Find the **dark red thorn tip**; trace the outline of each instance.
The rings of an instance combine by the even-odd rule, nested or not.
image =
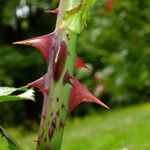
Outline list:
[[[63,82],[63,84],[70,83],[68,84],[72,84],[70,79],[72,79],[72,76],[70,75],[68,70],[67,70],[64,75]]]
[[[52,33],[50,34],[49,34],[33,38],[21,41],[15,42],[12,44],[27,45],[32,46],[37,48],[40,52],[44,60],[48,63],[49,59],[49,56],[51,48],[52,42],[55,36],[54,35],[56,34]]]
[[[80,57],[76,56],[75,63],[75,64],[74,70],[76,70],[80,68],[85,68],[89,70],[89,68],[87,66]]]
[[[72,87],[70,90],[70,94],[68,108],[69,112],[72,112],[80,103],[85,102],[90,102],[97,103],[97,104],[102,106],[108,109],[110,108],[98,99],[90,92],[86,89],[87,88],[83,86],[77,79],[73,78],[72,81],[73,86]]]
[[[57,9],[44,11],[47,13],[52,14],[56,14],[57,16],[58,12],[58,7]]]
[[[54,134],[54,133],[56,129],[56,118],[53,118],[49,131],[49,134],[48,135],[50,139],[51,139]]]

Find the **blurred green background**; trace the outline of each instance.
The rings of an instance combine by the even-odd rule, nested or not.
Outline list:
[[[82,69],[78,70],[75,74],[78,79],[91,91],[111,108],[109,112],[94,104],[82,104],[76,109],[72,115],[73,120],[70,120],[66,129],[63,146],[65,150],[75,150],[80,148],[76,146],[82,145],[80,150],[83,150],[87,148],[95,150],[112,150],[126,148],[133,150],[149,150],[150,146],[149,142],[150,136],[150,104],[148,103],[150,98],[150,1],[136,0],[123,0],[125,1],[115,0],[110,1],[102,0],[98,0],[92,9],[89,14],[90,18],[87,22],[87,27],[78,38],[77,53],[88,65],[90,69],[89,71]],[[55,26],[56,16],[44,13],[45,10],[56,8],[59,2],[55,0],[0,0],[0,86],[11,86],[20,87],[42,76],[46,71],[46,66],[39,53],[35,48],[24,46],[18,46],[12,45],[12,42],[29,38],[46,34],[53,31]],[[41,111],[42,103],[42,95],[36,91],[36,96],[37,102],[20,102],[0,104],[0,124],[9,129],[19,139],[27,143],[30,141],[23,139],[24,131],[27,135],[35,136],[38,132],[39,115]],[[77,142],[79,145],[72,144]],[[72,145],[72,147],[67,146]]]

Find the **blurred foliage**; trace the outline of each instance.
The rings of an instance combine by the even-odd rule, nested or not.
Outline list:
[[[149,14],[150,6],[150,1],[134,0],[130,1],[130,0],[121,1],[117,0],[112,0],[110,9],[108,11],[107,5],[108,1],[103,3],[99,2],[97,4],[93,10],[90,17],[91,18],[88,23],[88,29],[80,36],[79,41],[78,47],[79,51],[78,53],[83,56],[84,60],[90,62],[93,66],[93,72],[94,82],[89,81],[85,76],[84,81],[92,90],[95,85],[102,87],[98,89],[96,93],[106,101],[108,100],[109,105],[112,106],[112,104],[118,105],[122,105],[135,103],[143,101],[148,101],[150,97],[150,44],[150,12]]]
[[[83,83],[101,99],[110,106],[117,105],[121,106],[149,100],[150,94],[150,45],[149,47],[150,39],[150,15],[149,11],[150,7],[150,1],[136,0],[126,0],[122,1],[116,0],[109,1],[99,0],[89,14],[90,18],[87,23],[88,27],[79,37],[77,49],[78,55],[83,58],[84,61],[89,63],[90,71],[80,69],[76,74],[79,80]],[[0,86],[13,86],[17,87],[22,86],[42,76],[46,71],[46,66],[37,50],[34,48],[22,46],[15,46],[11,45],[12,42],[46,34],[54,30],[56,16],[44,13],[44,11],[52,8],[56,8],[59,2],[55,0],[12,0],[14,1],[6,0],[0,0],[0,27],[1,31],[0,38]],[[42,100],[38,100],[36,104],[31,102],[19,104],[20,103],[12,104],[1,104],[0,109],[0,114],[1,122],[4,123],[10,121],[10,123],[14,122],[18,123],[19,120],[38,118],[38,115],[41,109]],[[81,104],[79,108],[75,111],[76,114],[83,115],[88,112],[90,107],[93,104]],[[17,114],[18,119],[14,119],[16,114]],[[37,95],[38,98],[41,99],[41,95]],[[35,111],[33,113],[33,107]]]
[[[10,134],[2,127],[0,125],[0,135],[1,133],[0,142],[0,146],[1,150],[3,149],[14,150],[21,150],[21,148],[16,141],[17,140],[14,140]]]
[[[0,18],[0,27],[1,31],[0,38],[0,86],[10,86],[19,87],[25,85],[30,82],[33,81],[43,75],[46,71],[46,66],[39,53],[35,48],[22,46],[15,46],[11,44],[14,42],[20,40],[37,36],[43,35],[50,32],[54,29],[56,17],[55,16],[44,13],[45,10],[51,9],[56,7],[58,2],[54,0],[48,1],[50,0],[41,0],[43,1],[37,0],[15,0],[11,1],[7,0],[0,0],[0,11],[1,9]],[[30,121],[27,120],[35,118],[39,119],[39,114],[41,110],[42,104],[42,100],[41,95],[37,94],[36,96],[38,100],[37,102],[24,102],[14,103],[14,102],[2,104],[0,106],[0,124],[14,124],[23,123],[24,125]],[[34,112],[32,111],[34,107]]]
[[[149,140],[150,138],[150,121],[149,117],[150,111],[150,103],[145,103],[127,107],[123,109],[111,109],[111,111],[106,111],[106,113],[93,113],[83,118],[76,117],[76,118],[67,121],[67,125],[64,132],[64,139],[62,145],[62,150],[119,150],[125,150],[125,148],[129,150],[149,150],[150,144]],[[35,124],[30,125],[31,130],[25,130],[22,126],[18,126],[14,128],[6,128],[15,138],[21,145],[23,145],[24,150],[35,150],[35,139],[37,138],[38,130],[38,126]],[[5,141],[0,136],[0,142],[5,144]],[[1,150],[5,150],[2,146]]]

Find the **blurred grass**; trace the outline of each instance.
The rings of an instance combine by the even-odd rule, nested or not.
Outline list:
[[[67,126],[65,130],[64,139],[62,145],[62,150],[119,150],[125,148],[129,150],[150,150],[150,103],[144,103],[146,104],[141,104],[124,108],[113,110],[113,108],[105,113],[99,114],[95,114],[88,116],[84,118],[77,118],[68,121]],[[31,132],[27,131],[20,127],[14,128],[8,128],[9,132],[17,139],[19,143],[23,146],[24,150],[31,150],[35,149],[35,144],[34,140],[35,140],[38,132],[38,128],[39,127],[35,126],[35,130]],[[5,150],[7,148],[1,148],[1,150]]]

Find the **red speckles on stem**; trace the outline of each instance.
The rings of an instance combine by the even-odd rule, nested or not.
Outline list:
[[[40,144],[43,138],[43,131],[42,133],[39,137],[38,135],[38,139],[34,141],[37,142],[38,146]]]
[[[77,56],[75,60],[75,65],[74,70],[77,70],[79,68],[83,68],[81,67],[88,69],[89,71],[89,69],[85,64],[82,59]]]
[[[55,56],[54,62],[53,69],[54,80],[57,81],[58,81],[63,71],[67,55],[67,47],[65,42],[63,41],[61,41],[58,48],[57,52]]]
[[[68,108],[69,112],[72,112],[76,107],[77,106],[82,102],[91,102],[96,103],[108,109],[110,108],[107,106],[93,95],[93,94],[86,89],[77,79],[73,78],[69,80],[72,80],[72,83],[73,85],[70,90],[70,94]]]
[[[49,131],[48,135],[50,139],[51,139],[54,134],[54,133],[56,129],[56,118],[53,118],[52,121]]]
[[[49,58],[50,53],[53,40],[55,38],[55,34],[54,33],[50,33],[52,34],[49,34],[33,38],[21,41],[15,42],[13,44],[25,45],[29,45],[35,47],[39,50],[42,55],[43,58],[48,64]]]
[[[58,110],[56,113],[57,117],[61,114],[60,113]]]

